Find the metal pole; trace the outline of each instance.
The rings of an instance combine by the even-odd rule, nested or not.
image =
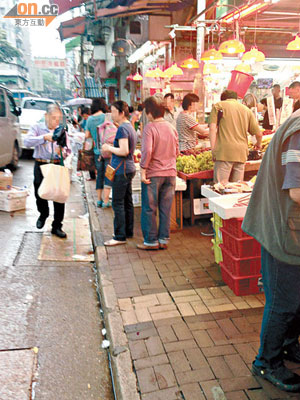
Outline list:
[[[82,93],[82,97],[84,97],[84,99],[86,95],[85,88],[85,82],[84,65],[84,52],[83,43],[84,37],[85,36],[81,35],[80,46],[80,69],[81,81]]]

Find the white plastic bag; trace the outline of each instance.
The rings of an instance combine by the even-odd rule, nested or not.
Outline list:
[[[64,203],[67,201],[70,191],[70,180],[68,168],[59,165],[53,164],[45,164],[40,167],[44,178],[38,190],[38,194],[42,199],[54,201],[60,203]]]

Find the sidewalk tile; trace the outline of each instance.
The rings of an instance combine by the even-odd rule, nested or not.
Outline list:
[[[177,339],[177,338],[171,326],[163,326],[157,328],[158,333],[163,343],[167,343],[176,341]]]
[[[252,400],[270,400],[270,398],[262,389],[259,389],[255,390],[246,390],[246,393],[249,399]]]
[[[239,318],[232,318],[232,321],[233,323],[241,333],[246,333],[253,332],[254,330],[253,326],[249,323],[246,317],[241,317]],[[260,319],[260,324],[261,322],[261,317]]]
[[[124,325],[131,325],[137,323],[137,318],[135,313],[136,312],[132,310],[130,311],[122,311],[121,313]]]
[[[150,306],[148,309],[148,310],[151,314],[160,313],[161,313],[169,311],[177,310],[175,304],[171,303],[171,304],[160,305],[154,306]]]
[[[241,335],[240,334],[240,332],[236,327],[231,320],[227,318],[228,319],[218,320],[217,322],[220,327],[226,336],[229,338],[230,338]]]
[[[241,390],[250,389],[260,388],[261,386],[259,382],[253,377],[249,376],[250,377],[236,377],[233,379],[222,379],[220,380],[220,384],[224,392],[228,392]]]
[[[233,345],[229,344],[230,345],[225,345],[209,347],[203,348],[202,351],[204,353],[205,357],[213,357],[227,355],[232,354],[236,354],[236,351]]]
[[[133,306],[131,302],[131,299],[129,298],[125,298],[123,299],[119,299],[118,301],[119,307],[121,311],[129,311],[133,310]]]
[[[193,370],[195,370],[205,368],[209,368],[209,365],[203,354],[200,349],[196,348],[197,349],[185,349],[184,352]]]
[[[213,342],[207,332],[208,331],[201,330],[199,331],[193,331],[192,333],[197,343],[200,348],[205,347],[211,347],[213,346]]]
[[[160,338],[159,336],[155,336],[153,337],[149,337],[149,338],[145,340],[145,342],[148,352],[149,356],[153,356],[164,353],[164,349]]]
[[[186,340],[182,341],[179,341],[171,343],[165,343],[164,346],[167,353],[177,351],[194,348],[197,348],[197,344],[196,344],[195,340]]]
[[[183,290],[175,291],[171,292],[172,297],[177,298],[184,297],[188,297],[193,295],[197,295],[196,291],[192,289],[188,290]]]
[[[249,400],[248,396],[246,395],[244,391],[236,391],[234,392],[226,392],[226,400]],[[260,400],[262,400],[261,398]]]
[[[190,371],[191,369],[190,363],[188,362],[186,357],[183,351],[181,350],[182,351],[168,353],[168,356],[172,367],[175,373],[179,372]],[[197,349],[192,349],[195,350]]]
[[[195,313],[193,309],[189,303],[181,303],[177,305],[180,312],[182,316],[191,316],[195,315]]]
[[[150,337],[157,336],[157,332],[155,328],[148,328],[150,329],[145,329],[143,330],[130,333],[127,334],[128,341],[129,340],[135,341],[138,340],[142,340]]]
[[[218,327],[216,321],[199,321],[197,322],[187,322],[187,324],[190,330],[204,330],[212,328],[216,328]]]
[[[156,321],[164,319],[168,320],[169,319],[177,317],[180,317],[180,315],[178,311],[177,310],[174,310],[170,311],[157,313],[153,313],[152,316],[153,321]]]
[[[208,381],[215,378],[210,368],[202,368],[202,369],[190,371],[176,373],[176,377],[179,384],[180,385],[191,383],[206,381]]]
[[[224,345],[229,344],[229,342],[226,336],[222,330],[223,329],[217,328],[211,328],[213,329],[208,329],[207,332],[215,345]],[[208,347],[212,347],[210,346],[205,346]]]
[[[167,293],[160,293],[156,294],[158,300],[161,305],[163,305],[167,304],[172,303],[172,300],[169,294]]]
[[[172,387],[176,385],[176,381],[174,373],[169,363],[165,365],[162,365],[154,366],[154,369],[156,376],[157,381],[160,389],[164,389]]]
[[[143,308],[139,309],[136,309],[135,312],[138,322],[145,322],[150,321],[152,320],[151,316],[148,311],[147,308]]]
[[[208,314],[209,312],[209,311],[202,301],[198,302],[199,301],[193,301],[190,303],[193,309],[197,315],[200,314]]]
[[[227,364],[222,356],[220,356],[216,357],[208,358],[207,360],[214,374],[217,379],[224,378],[230,378],[234,376]]]
[[[210,380],[206,382],[200,382],[200,385],[205,395],[206,400],[216,400],[216,396],[214,396],[214,392],[217,391],[220,393],[224,392],[223,391],[217,380]]]
[[[129,347],[131,355],[131,358],[134,360],[142,358],[148,357],[148,354],[144,341],[130,341],[129,343]]]
[[[136,374],[137,372],[138,381],[141,393],[153,392],[159,389],[154,370],[151,366],[151,368],[142,369],[137,371]]]
[[[240,344],[235,344],[234,346],[236,350],[240,355],[245,363],[247,364],[251,364],[255,358],[257,354],[257,353],[249,343],[244,343]]]
[[[162,354],[158,355],[144,358],[140,358],[134,361],[134,365],[136,370],[143,369],[156,366],[157,365],[168,364],[169,362],[169,360],[165,354]]]
[[[184,340],[193,339],[193,336],[187,326],[184,322],[180,322],[182,323],[173,324],[172,327],[179,341],[180,340]]]
[[[174,296],[174,300],[176,304],[183,303],[185,303],[193,301],[198,301],[202,303],[199,296],[195,294],[189,296],[175,297]]]
[[[157,327],[167,326],[171,326],[172,324],[177,323],[182,321],[182,319],[179,313],[179,311],[175,317],[166,318],[161,319],[153,320],[154,325]]]
[[[179,390],[177,386],[176,387],[165,389],[158,391],[142,395],[142,400],[182,400],[182,398]]]
[[[205,398],[200,387],[198,383],[191,383],[183,385],[180,386],[180,390],[182,391],[185,400],[205,400]]]
[[[139,303],[144,303],[146,302],[158,304],[158,300],[155,294],[150,294],[152,295],[138,296],[133,298],[134,303],[138,304]]]

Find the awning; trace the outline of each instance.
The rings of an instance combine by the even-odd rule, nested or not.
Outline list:
[[[57,4],[59,7],[59,15],[75,7],[77,7],[81,5],[84,1],[82,0],[50,0],[50,4]]]
[[[18,83],[18,79],[17,77],[7,76],[0,76],[0,83],[11,84],[16,84]]]
[[[68,42],[69,43],[66,43],[65,47],[66,53],[70,52],[73,49],[79,46],[80,46],[81,37],[79,36],[76,37]]]
[[[58,29],[60,36],[61,40],[72,37],[80,35],[83,35],[85,32],[86,21],[85,17],[78,17],[61,23],[60,27]]]
[[[169,2],[165,1],[137,0],[113,0],[108,6],[97,11],[97,17],[118,17],[134,15],[141,14],[146,14],[146,15],[159,13],[161,16],[164,12],[169,13],[173,11],[179,11],[191,6],[194,4],[194,0],[173,0]]]
[[[99,85],[96,83],[94,78],[92,77],[89,77],[85,78],[85,93],[86,97],[93,98],[101,97],[101,94],[99,89]]]

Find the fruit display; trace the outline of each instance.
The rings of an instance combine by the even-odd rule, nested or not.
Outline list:
[[[141,160],[141,151],[137,149],[135,150],[133,156],[134,154],[134,163],[139,163]]]
[[[176,166],[178,171],[182,172],[186,174],[190,174],[202,171],[210,170],[213,169],[214,163],[212,159],[212,155],[211,151],[204,151],[196,155],[180,155],[177,159]]]
[[[264,154],[269,144],[272,139],[272,136],[270,135],[262,138],[261,149],[260,151]],[[254,146],[255,146],[253,143],[249,142],[248,146],[250,151],[254,150]]]

